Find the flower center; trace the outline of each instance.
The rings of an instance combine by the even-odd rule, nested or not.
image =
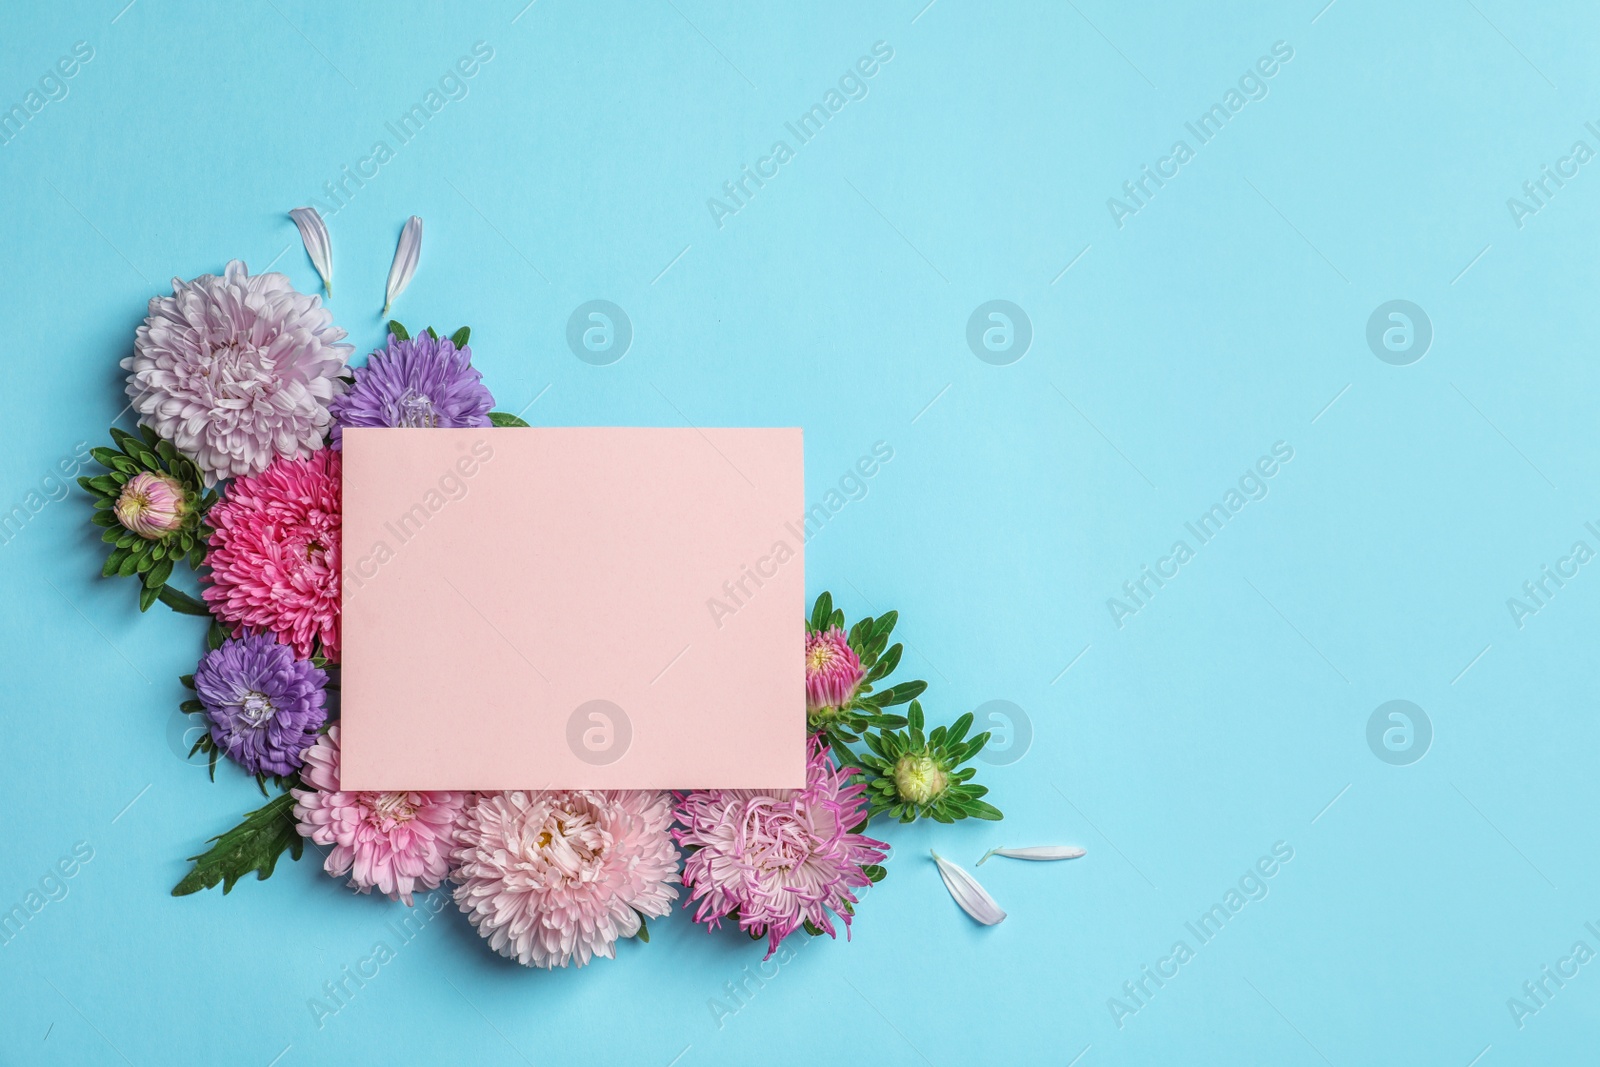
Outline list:
[[[826,645],[818,645],[807,654],[807,670],[814,672],[821,671],[831,664],[836,657],[834,650]]]
[[[909,803],[926,804],[938,798],[944,791],[948,783],[947,775],[935,760],[926,755],[908,755],[900,757],[895,765],[893,776],[897,792],[902,800]]]
[[[242,702],[239,719],[253,729],[259,729],[268,723],[275,714],[275,708],[269,697],[264,692],[249,691]]]
[[[399,401],[400,412],[398,425],[404,427],[435,428],[440,422],[431,399],[427,395],[408,388]]]
[[[542,823],[526,825],[523,830],[523,866],[551,887],[590,881],[611,843],[611,838],[597,823],[592,814],[581,809],[575,811],[564,809],[550,811]]]
[[[368,794],[365,798],[367,807],[381,829],[389,830],[409,822],[416,817],[416,807],[409,801],[410,794],[405,792],[383,792],[385,793]]]

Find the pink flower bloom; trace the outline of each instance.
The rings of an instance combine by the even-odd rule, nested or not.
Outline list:
[[[676,814],[684,829],[673,831],[678,844],[693,849],[684,864],[683,883],[691,890],[689,902],[700,901],[694,920],[715,929],[736,908],[740,927],[753,936],[768,935],[770,957],[783,939],[806,922],[836,937],[829,912],[843,920],[848,934],[855,888],[870,884],[863,866],[882,863],[887,844],[848,830],[866,820],[865,784],[846,786],[848,774],[832,769],[825,746],[815,737],[811,741],[806,788],[798,791],[709,790],[680,794]]]
[[[148,540],[158,540],[181,528],[187,510],[182,486],[172,476],[140,471],[124,485],[113,508],[116,519],[124,528]]]
[[[805,656],[806,699],[808,712],[845,706],[854,696],[866,673],[857,654],[850,646],[843,630],[835,626],[825,631],[809,632],[806,637]]]
[[[221,276],[206,274],[187,282],[173,279],[173,296],[150,299],[147,319],[137,330],[133,355],[122,360],[131,405],[142,421],[198,463],[208,487],[223,478],[260,473],[276,455],[303,457],[320,446],[331,423],[328,404],[345,389],[340,377],[353,350],[318,298],[296,292],[282,273],[249,275],[243,262],[232,261]]]
[[[340,453],[325,449],[299,460],[280,458],[259,475],[234,480],[223,499],[210,510],[207,520],[214,528],[207,560],[211,570],[203,596],[219,619],[243,627],[263,628],[276,634],[302,658],[311,658],[318,642],[328,659],[337,661],[339,650],[341,480]]]
[[[670,839],[671,803],[668,793],[581,791],[548,792],[514,791],[481,795],[466,811],[455,856],[456,902],[495,951],[526,966],[549,968],[587,964],[595,956],[614,958],[616,940],[637,935],[644,917],[664,916],[676,894],[678,854]]]
[[[364,894],[374,889],[411,907],[413,892],[436,888],[449,876],[450,856],[468,794],[460,792],[344,792],[339,789],[340,727],[336,723],[305,753],[301,779],[312,788],[293,789],[298,833],[318,844],[332,847],[323,867],[332,876],[352,875],[348,884]]]

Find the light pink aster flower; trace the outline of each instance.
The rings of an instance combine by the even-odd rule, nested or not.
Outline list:
[[[318,297],[298,293],[279,272],[250,276],[242,262],[231,261],[221,277],[207,273],[188,282],[173,279],[173,296],[151,298],[147,320],[136,331],[134,354],[120,361],[128,374],[127,393],[139,419],[198,463],[208,487],[223,478],[260,473],[276,455],[303,457],[321,445],[332,423],[327,406],[344,389],[340,376],[353,350]]]
[[[855,889],[870,884],[863,867],[883,862],[886,844],[849,830],[868,818],[863,784],[847,786],[848,774],[832,768],[824,745],[812,738],[805,789],[797,791],[710,790],[680,794],[676,814],[683,828],[673,832],[677,842],[689,851],[682,878],[691,895],[685,905],[700,901],[694,919],[714,929],[736,909],[739,926],[753,937],[768,935],[770,957],[784,937],[806,923],[836,937],[830,914],[843,920],[848,934]]]
[[[300,779],[311,788],[292,789],[298,833],[320,845],[332,846],[323,868],[335,878],[350,874],[349,886],[365,894],[374,889],[411,907],[413,892],[435,889],[449,876],[450,860],[462,812],[471,794],[459,792],[346,792],[339,789],[340,727],[335,723],[305,754]]]
[[[170,475],[141,471],[132,477],[123,487],[113,507],[114,516],[124,528],[148,540],[158,540],[181,528],[187,510],[183,487]]]
[[[214,529],[207,558],[212,573],[202,577],[204,598],[222,622],[270,630],[292,647],[300,658],[310,658],[318,647],[333,662],[339,654],[341,504],[341,453],[323,448],[306,459],[279,459],[258,476],[237,479],[229,485],[225,497],[210,509],[206,520]]]
[[[493,950],[526,966],[549,968],[588,964],[596,955],[614,959],[616,940],[637,934],[645,917],[665,916],[676,893],[678,853],[669,834],[672,812],[670,796],[663,792],[560,791],[556,792],[513,791],[480,795],[466,810],[455,855],[455,900]]]
[[[805,656],[806,699],[808,712],[845,706],[853,697],[866,675],[858,655],[849,645],[845,632],[837,626],[824,631],[809,632],[806,637]]]

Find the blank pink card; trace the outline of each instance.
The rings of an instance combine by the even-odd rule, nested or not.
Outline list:
[[[350,429],[343,434],[342,789],[799,788],[805,781],[803,485],[802,432],[798,429],[501,428],[491,429]]]

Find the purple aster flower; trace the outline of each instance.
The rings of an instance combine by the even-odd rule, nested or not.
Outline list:
[[[488,415],[495,401],[472,366],[470,345],[458,349],[449,338],[436,338],[425,332],[406,340],[398,340],[390,333],[385,348],[372,352],[364,366],[354,370],[354,385],[330,407],[335,420],[332,436],[333,448],[342,448],[343,427],[490,427]]]
[[[302,765],[305,751],[315,742],[326,717],[326,673],[309,662],[295,658],[293,650],[265,633],[227,640],[204,657],[193,675],[195,691],[205,709],[211,739],[223,752],[253,774],[287,775]]]

